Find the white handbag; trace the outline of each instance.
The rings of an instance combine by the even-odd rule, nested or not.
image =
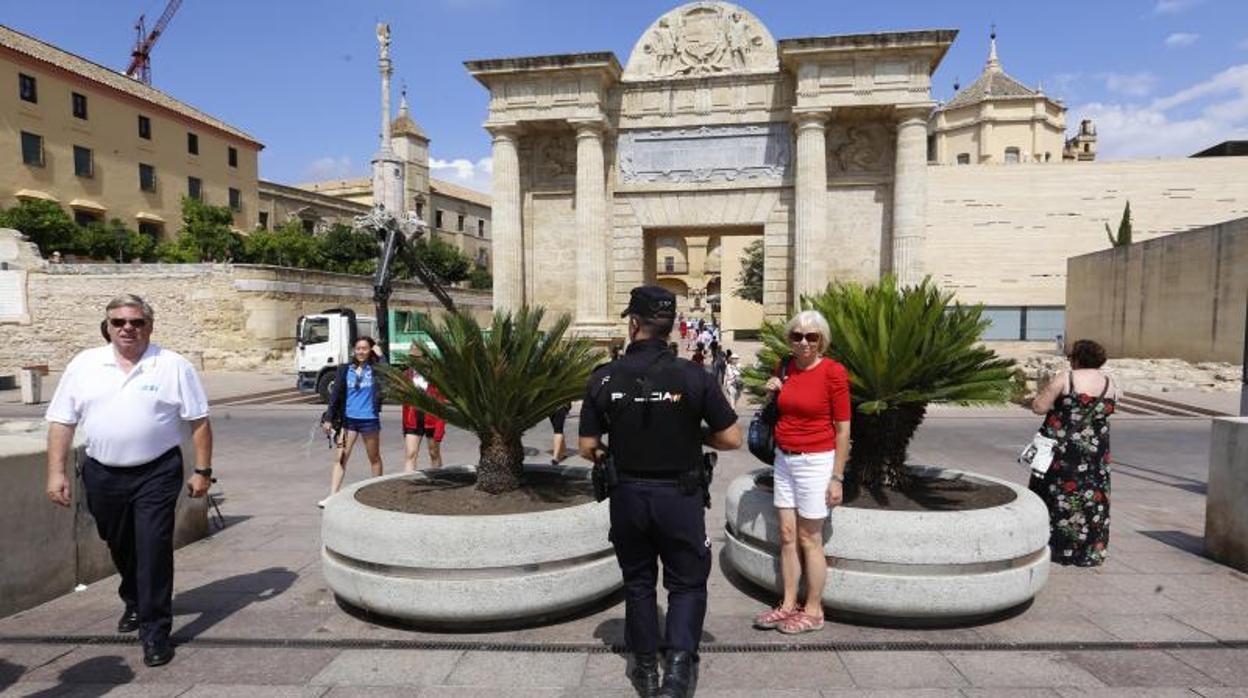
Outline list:
[[[1039,475],[1043,476],[1051,466],[1053,459],[1053,452],[1058,440],[1037,433],[1018,456],[1017,461],[1020,465]]]

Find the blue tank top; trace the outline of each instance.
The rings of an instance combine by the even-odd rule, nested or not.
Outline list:
[[[347,386],[345,414],[347,418],[356,419],[377,419],[378,415],[374,410],[374,404],[373,399],[375,387],[373,370],[371,365],[366,364],[361,373],[357,373],[354,367],[348,368],[346,378]]]

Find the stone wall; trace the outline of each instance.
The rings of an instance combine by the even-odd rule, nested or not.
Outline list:
[[[1126,200],[1131,202],[1136,242],[1248,216],[1248,156],[1144,161],[1126,161],[1067,164],[928,166],[926,269],[943,287],[957,292],[960,300],[995,305],[1066,305],[1066,259],[1109,248],[1104,223],[1116,231]]]
[[[301,315],[339,306],[351,307],[361,314],[373,315],[371,278],[350,275],[251,265],[51,265],[25,273],[28,322],[0,322],[0,375],[12,373],[22,365],[47,364],[54,370],[62,368],[75,353],[103,342],[99,326],[105,304],[119,293],[136,293],[155,308],[155,342],[185,355],[203,369],[291,371],[297,319]],[[424,287],[404,282],[396,284],[390,308],[440,313],[442,307]],[[454,289],[451,294],[460,308],[483,320],[490,312],[489,292]]]
[[[1158,239],[1072,258],[1068,261],[1066,329],[1069,338],[1092,337],[1101,342],[1113,357],[1164,357],[1200,361],[1240,362],[1244,354],[1246,304],[1248,300],[1248,217]]]

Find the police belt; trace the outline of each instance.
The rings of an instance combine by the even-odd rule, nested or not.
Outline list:
[[[687,470],[667,470],[645,471],[620,471],[617,479],[621,482],[659,482],[678,483],[683,475]]]

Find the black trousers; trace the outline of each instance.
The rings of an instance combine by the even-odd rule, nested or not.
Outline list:
[[[183,461],[180,449],[175,447],[147,464],[130,467],[110,467],[88,457],[82,472],[88,507],[96,522],[99,535],[107,544],[113,561],[122,579],[118,591],[127,610],[137,610],[140,624],[139,635],[144,642],[167,640],[172,627],[173,539],[177,499],[183,487]]]
[[[696,652],[700,641],[707,604],[707,581],[711,567],[711,553],[705,525],[702,493],[682,494],[677,483],[622,480],[610,494],[611,537],[624,580],[626,628],[626,644],[633,653],[654,653],[660,645],[656,596],[657,560],[663,563],[663,584],[668,593],[666,624],[666,649]]]

